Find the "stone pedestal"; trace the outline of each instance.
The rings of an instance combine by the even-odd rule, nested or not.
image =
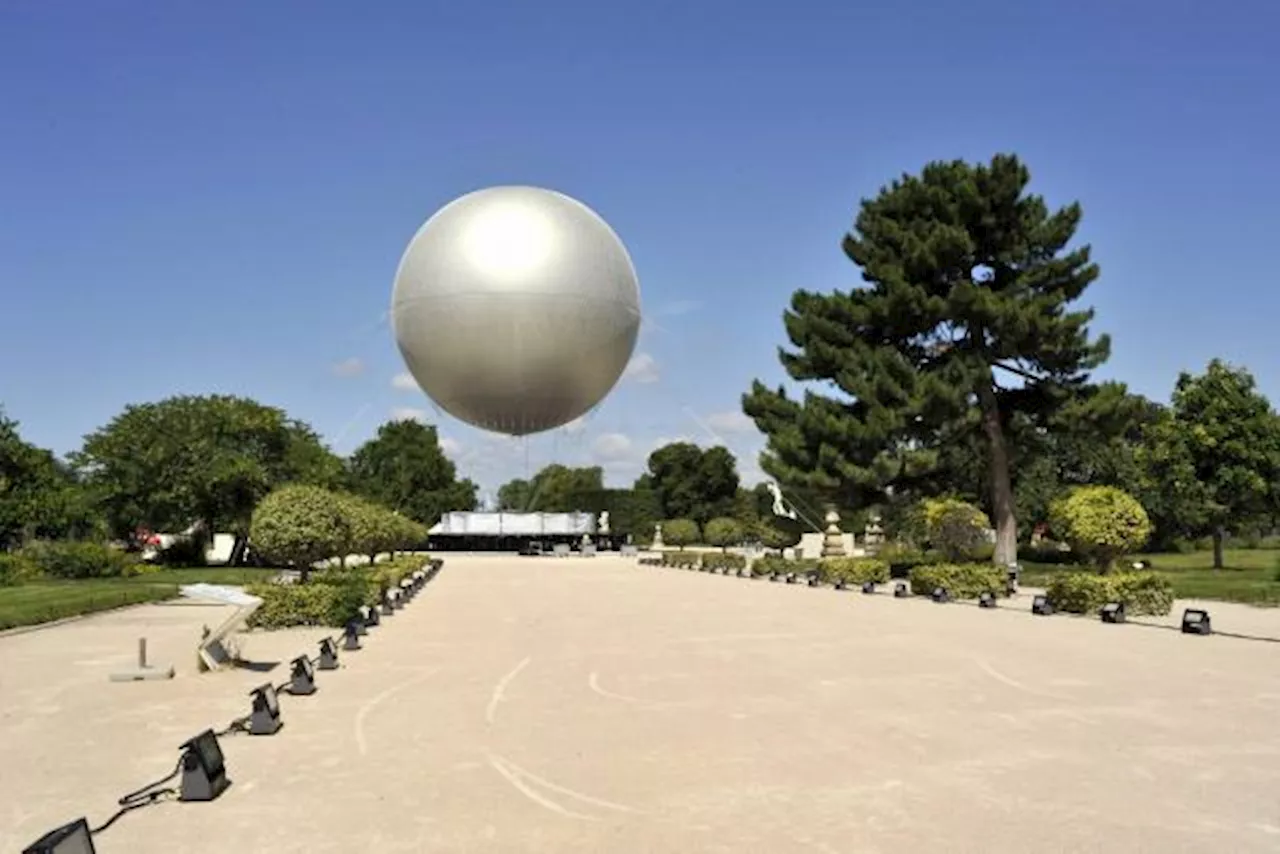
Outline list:
[[[834,508],[829,508],[825,517],[826,526],[821,553],[821,557],[845,557],[845,552],[843,540],[843,534],[839,526],[840,516]]]

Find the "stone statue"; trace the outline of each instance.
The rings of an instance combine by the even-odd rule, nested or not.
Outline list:
[[[869,519],[864,531],[864,544],[868,551],[874,551],[884,544],[884,533],[881,523],[881,518],[877,515],[872,515]]]
[[[788,508],[782,495],[780,488],[776,482],[772,481],[766,481],[766,487],[773,499],[772,512],[774,515],[791,519],[796,519],[797,515],[794,509]]]
[[[609,527],[610,515],[608,511],[602,511],[599,515],[597,523],[598,533],[601,534],[606,535],[610,533]]]
[[[653,549],[660,549],[664,547],[664,544],[662,536],[662,526],[660,522],[655,525],[655,531],[652,543]]]

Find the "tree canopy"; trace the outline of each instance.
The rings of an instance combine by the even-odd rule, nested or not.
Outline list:
[[[695,444],[687,442],[675,442],[656,449],[648,458],[647,477],[641,480],[655,492],[663,517],[670,519],[690,518],[701,525],[714,518],[733,515],[737,500],[739,481],[734,456],[724,446],[715,446],[704,450]]]
[[[1044,426],[1060,408],[1087,388],[1089,372],[1108,357],[1109,340],[1088,336],[1092,310],[1069,308],[1100,274],[1087,246],[1069,248],[1083,213],[1077,203],[1052,211],[1041,196],[1026,193],[1030,172],[1015,156],[998,154],[990,163],[932,162],[917,176],[905,175],[862,204],[854,226],[841,245],[867,286],[830,294],[796,291],[783,321],[794,350],[779,351],[783,367],[794,382],[826,384],[833,392],[829,397],[808,389],[801,401],[756,381],[742,403],[768,441],[761,467],[783,483],[819,489],[841,503],[860,506],[885,500],[887,487],[909,490],[939,475],[945,449],[979,439],[986,453],[985,483],[997,531],[996,561],[1016,560],[1017,524],[1012,478],[1014,421]]]
[[[583,496],[603,490],[603,470],[600,466],[582,467],[571,467],[556,463],[542,468],[529,479],[515,479],[501,486],[497,492],[500,510],[519,512],[568,512],[591,509],[582,505]]]
[[[157,402],[131,405],[105,426],[86,437],[83,448],[71,458],[94,493],[115,536],[128,537],[139,524],[155,530],[181,531],[196,523],[209,529],[234,531],[243,543],[255,505],[275,487],[286,483],[316,481],[327,484],[341,466],[308,426],[288,418],[283,411],[239,396],[177,396]]]
[[[1185,534],[1213,536],[1215,568],[1223,567],[1223,537],[1274,513],[1280,503],[1280,420],[1248,371],[1215,359],[1199,377],[1183,372],[1175,384],[1169,416],[1153,424],[1150,441],[1143,451],[1149,485],[1164,493],[1164,503],[1174,505]]]
[[[351,457],[349,471],[350,486],[353,492],[401,513],[429,527],[437,522],[445,511],[474,509],[477,502],[477,486],[468,479],[458,480],[455,464],[441,450],[436,427],[410,419],[384,423],[374,437],[359,447]]]

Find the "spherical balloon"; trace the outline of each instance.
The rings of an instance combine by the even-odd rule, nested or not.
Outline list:
[[[458,198],[433,214],[414,236],[400,262],[393,290],[392,315],[396,341],[409,371],[423,391],[450,415],[483,429],[515,435],[531,434],[564,425],[597,406],[617,383],[634,350],[640,323],[639,288],[635,271],[624,245],[608,224],[586,205],[557,192],[534,187],[508,186],[480,190]]]

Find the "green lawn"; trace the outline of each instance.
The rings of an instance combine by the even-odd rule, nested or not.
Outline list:
[[[1215,572],[1212,568],[1212,554],[1208,552],[1173,554],[1138,555],[1130,560],[1147,559],[1154,569],[1170,576],[1176,597],[1230,601],[1257,605],[1280,606],[1280,583],[1277,579],[1277,568],[1280,564],[1280,550],[1227,550],[1224,555],[1226,567]],[[1039,564],[1023,561],[1022,584],[1029,586],[1044,586],[1056,572],[1073,571],[1076,567]]]
[[[207,568],[164,569],[127,579],[99,579],[68,581],[36,581],[12,587],[0,587],[0,630],[37,624],[124,606],[173,598],[179,594],[179,585],[203,582],[219,584],[241,585],[270,579],[279,570],[267,569],[211,567]]]

